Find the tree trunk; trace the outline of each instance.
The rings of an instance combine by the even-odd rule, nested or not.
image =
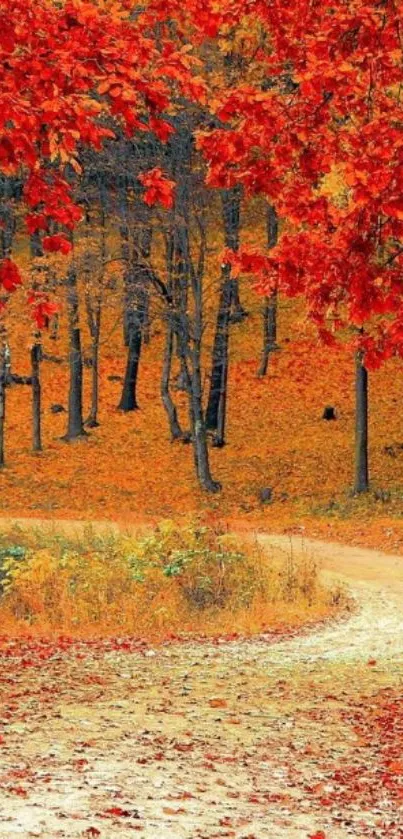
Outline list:
[[[192,433],[195,463],[196,470],[201,487],[208,492],[214,493],[219,492],[221,488],[221,484],[213,479],[210,469],[206,426],[203,414],[201,374],[199,359],[197,350],[193,355],[193,367],[191,377],[191,403]]]
[[[31,256],[33,259],[44,256],[43,255],[42,239],[40,231],[36,231],[30,235],[30,246]]]
[[[174,338],[174,332],[172,327],[171,318],[168,317],[167,322],[166,338],[161,381],[161,389],[160,389],[163,405],[167,414],[171,437],[172,440],[183,439],[183,433],[178,418],[177,410],[170,393],[170,382],[173,352]]]
[[[206,414],[206,427],[208,431],[214,432],[214,446],[219,447],[225,446],[225,427],[228,371],[229,323],[232,300],[232,284],[229,267],[222,268],[223,278],[220,296],[213,350],[213,357],[208,404]]]
[[[206,423],[203,408],[201,362],[202,313],[201,289],[198,282],[198,288],[193,287],[195,310],[193,348],[183,359],[183,366],[187,379],[187,390],[189,397],[189,411],[195,468],[198,480],[202,489],[208,492],[216,493],[221,490],[221,484],[213,479],[210,468]],[[178,344],[183,350],[188,344],[181,334]],[[191,361],[191,369],[188,364],[190,357]]]
[[[257,373],[258,377],[264,377],[267,373],[270,355],[277,347],[277,314],[278,296],[276,288],[271,295],[266,298],[263,310],[263,345],[261,362]],[[270,249],[276,246],[278,239],[278,218],[275,208],[270,204],[267,209],[267,246]]]
[[[6,405],[6,369],[4,353],[6,352],[4,346],[0,351],[0,468],[5,465],[5,447],[4,443],[5,429]]]
[[[140,292],[138,302],[141,323],[142,337],[142,343],[147,346],[150,341],[150,284],[149,280],[150,268],[150,261],[153,233],[153,229],[150,218],[150,208],[142,201],[140,196],[137,196],[137,214],[136,225],[133,237],[133,249],[134,269],[136,273],[136,279]]]
[[[178,213],[179,219],[175,220],[173,236],[173,296],[178,315],[177,322],[179,328],[176,332],[176,351],[180,366],[180,372],[176,379],[176,390],[186,391],[188,378],[187,367],[187,357],[189,341],[188,327],[185,323],[187,316],[189,293],[190,271],[190,256],[188,230],[186,222],[188,213],[187,209]],[[188,198],[186,194],[182,198],[183,204],[187,203]]]
[[[51,340],[57,341],[59,332],[59,314],[55,313],[50,319],[49,328],[49,336]]]
[[[277,289],[270,296],[266,298],[263,311],[263,348],[261,362],[258,372],[258,377],[264,377],[267,373],[270,355],[272,351],[277,348]]]
[[[68,292],[67,296],[68,310],[69,342],[69,365],[70,377],[68,407],[68,426],[65,438],[68,441],[87,436],[84,428],[83,415],[83,370],[81,340],[81,332],[79,326],[79,304],[75,268],[70,268],[67,280]]]
[[[97,282],[100,285],[94,290],[91,284],[95,272],[90,253],[86,253],[86,267],[87,279],[85,293],[85,300],[88,326],[91,337],[91,405],[89,415],[84,424],[89,427],[98,427],[99,381],[99,347],[101,328],[102,300],[102,281],[98,278]],[[101,252],[101,260],[104,261],[105,257]]]
[[[171,217],[171,225],[166,237],[166,250],[167,290],[171,303],[168,308],[166,318],[167,330],[161,384],[161,396],[167,415],[172,440],[181,439],[185,442],[190,441],[191,436],[183,432],[179,424],[177,410],[171,395],[170,386],[171,382],[172,362],[174,352],[179,362],[180,372],[175,378],[175,390],[183,390],[191,400],[188,364],[189,346],[189,332],[187,315],[191,264],[189,241],[189,178],[192,143],[192,136],[187,127],[178,131],[171,149],[172,175],[178,184],[174,208]]]
[[[229,328],[232,310],[235,306],[235,321],[239,319],[239,304],[238,282],[231,277],[230,267],[225,266],[222,271],[221,287],[212,356],[212,363],[208,404],[206,414],[206,427],[208,431],[213,432],[214,445],[221,447],[225,445],[225,428],[228,372]],[[239,249],[240,204],[241,196],[238,188],[223,191],[222,200],[226,247],[234,251]]]
[[[126,290],[126,295],[124,316],[125,328],[125,342],[128,347],[127,363],[121,398],[118,408],[123,411],[131,411],[139,408],[136,395],[138,374],[143,341],[143,330],[145,311],[147,307],[148,291],[144,288],[148,285],[149,273],[144,264],[139,263],[132,265],[125,278]]]
[[[1,201],[0,212],[0,257],[5,258],[11,256],[13,240],[16,229],[16,220],[12,204],[14,198],[16,197],[15,192],[15,187],[11,178],[0,175],[0,197]]]
[[[164,355],[160,389],[162,401],[167,415],[171,438],[173,440],[181,439],[185,440],[185,436],[179,423],[177,409],[173,399],[172,399],[170,386],[171,384],[172,362],[174,353],[174,347],[178,340],[176,326],[176,313],[174,313],[168,308],[166,319],[166,331]],[[167,286],[167,292],[171,300],[173,300],[173,289],[176,279],[176,273],[175,244],[176,238],[173,230],[166,236],[166,267],[168,279]]]
[[[129,334],[129,342],[126,369],[121,398],[118,409],[125,412],[133,411],[139,408],[137,401],[136,388],[137,390],[137,379],[142,341],[141,325],[136,326],[132,325],[130,329]]]
[[[215,493],[221,491],[221,484],[213,479],[210,469],[206,422],[203,407],[202,381],[201,364],[203,328],[203,272],[195,271],[191,264],[191,277],[190,288],[192,292],[194,313],[192,335],[192,343],[190,347],[189,330],[184,344],[188,349],[188,355],[186,359],[186,371],[190,370],[187,363],[189,358],[191,366],[189,379],[190,393],[190,412],[193,448],[196,470],[200,485],[205,491]],[[185,312],[182,319],[184,327],[188,329],[188,322],[187,313]],[[200,264],[204,264],[204,256]]]
[[[101,307],[99,306],[96,311],[94,321],[94,332],[92,336],[91,359],[91,404],[89,416],[84,424],[90,428],[94,428],[99,426],[98,417],[99,395],[99,344],[101,321]]]
[[[99,389],[99,353],[101,330],[102,310],[104,295],[105,268],[107,255],[106,230],[107,222],[107,194],[103,172],[97,176],[99,196],[100,253],[99,257],[101,265],[100,271],[97,271],[96,290],[92,290],[91,283],[94,273],[91,263],[91,259],[87,259],[89,278],[86,297],[87,321],[92,341],[91,354],[91,403],[90,412],[85,424],[89,428],[98,427]]]
[[[210,470],[208,445],[202,395],[201,356],[203,328],[202,280],[205,260],[205,232],[201,234],[199,259],[197,269],[193,263],[189,239],[190,219],[190,176],[191,168],[192,136],[187,125],[175,134],[173,150],[174,157],[173,176],[178,185],[174,210],[172,217],[172,230],[171,241],[168,245],[168,269],[170,296],[172,296],[172,328],[175,335],[176,348],[187,395],[191,430],[191,437],[196,474],[200,485],[206,492],[217,492],[222,487],[213,480]]]
[[[356,365],[356,414],[355,437],[355,476],[354,491],[357,493],[363,493],[369,490],[368,447],[368,373],[364,363],[363,353],[360,350],[356,355],[355,361]]]
[[[84,429],[82,392],[83,382],[83,371],[81,341],[81,333],[79,328],[75,327],[70,330],[69,358],[70,380],[68,407],[68,427],[66,439],[71,440],[78,438],[87,436]]]
[[[129,212],[128,193],[129,183],[125,180],[120,187],[119,209],[121,221],[121,248],[122,258],[126,266],[124,278],[125,293],[124,298],[124,340],[128,350],[125,377],[118,409],[127,412],[139,409],[136,393],[139,367],[143,341],[143,329],[148,334],[149,300],[149,277],[150,273],[149,262],[152,240],[152,228],[150,222],[149,208],[141,202],[141,197],[137,196],[136,209],[136,215],[132,221],[136,224],[132,237],[132,249],[130,245]]]
[[[37,452],[42,451],[41,426],[41,392],[40,371],[41,349],[40,343],[36,342],[31,349],[31,364],[32,396],[32,441],[33,451]]]

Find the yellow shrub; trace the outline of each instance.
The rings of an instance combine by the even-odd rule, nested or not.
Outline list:
[[[330,611],[332,598],[319,584],[317,569],[308,557],[296,558],[278,553],[271,556],[254,546],[244,546],[227,533],[192,522],[186,526],[178,526],[172,521],[162,522],[151,534],[141,538],[99,536],[89,532],[80,540],[67,540],[62,537],[38,535],[36,546],[32,536],[23,551],[13,548],[1,564],[3,595],[0,606],[3,623],[10,619],[38,631],[100,635],[117,633],[141,635],[154,638],[184,632],[258,631],[263,627],[287,623],[287,617],[294,624]]]

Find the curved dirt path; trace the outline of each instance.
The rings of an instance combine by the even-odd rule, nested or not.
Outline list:
[[[260,640],[224,644],[166,646],[143,654],[114,651],[78,659],[72,650],[55,656],[38,669],[13,672],[11,712],[3,712],[2,774],[0,778],[0,837],[98,837],[105,839],[138,835],[151,839],[211,839],[225,836],[240,839],[286,839],[363,837],[399,839],[403,836],[403,801],[400,729],[403,667],[403,558],[368,550],[293,538],[259,535],[264,548],[304,550],[317,558],[327,576],[348,585],[359,607],[347,620],[274,644]],[[10,675],[10,663],[0,658],[1,685]],[[83,523],[57,523],[65,527],[79,529]]]

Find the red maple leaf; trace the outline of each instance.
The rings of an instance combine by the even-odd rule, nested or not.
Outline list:
[[[18,286],[22,284],[22,279],[17,265],[10,259],[6,257],[0,264],[0,283],[7,292],[13,292]]]
[[[71,243],[65,236],[58,234],[44,237],[42,243],[44,250],[50,252],[59,252],[66,255],[71,251],[72,247]]]
[[[168,209],[173,206],[174,196],[175,182],[167,178],[161,168],[157,167],[143,174],[139,175],[139,180],[145,188],[143,196],[144,202],[150,206],[159,203],[163,206]]]

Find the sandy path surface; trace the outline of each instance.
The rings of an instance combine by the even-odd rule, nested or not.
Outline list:
[[[0,837],[98,837],[108,839],[138,835],[151,839],[212,839],[217,836],[244,839],[285,839],[365,837],[399,839],[403,836],[402,742],[400,736],[403,665],[403,558],[378,552],[292,538],[293,551],[305,550],[317,557],[326,575],[347,585],[357,601],[357,609],[348,619],[278,643],[267,643],[263,640],[200,645],[189,643],[140,652],[111,651],[80,657],[73,649],[56,653],[39,668],[23,668],[0,655],[1,720]],[[290,546],[288,537],[258,536],[266,549]]]

